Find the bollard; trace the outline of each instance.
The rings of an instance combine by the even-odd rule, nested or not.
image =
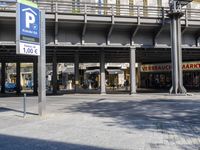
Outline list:
[[[26,115],[26,94],[24,94],[23,103],[24,112],[23,116],[25,119]]]

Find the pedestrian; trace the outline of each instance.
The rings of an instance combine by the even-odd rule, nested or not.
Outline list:
[[[127,91],[128,91],[129,81],[126,79],[124,83],[125,89]]]

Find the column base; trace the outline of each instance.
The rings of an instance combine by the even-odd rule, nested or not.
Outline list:
[[[132,95],[130,96],[135,95],[138,93],[134,92],[132,92],[128,95]]]
[[[106,92],[102,92],[102,93],[99,94],[101,95],[107,95]]]
[[[185,86],[179,86],[176,88],[175,88],[172,86],[169,91],[170,94],[179,95],[180,94],[184,94],[182,95],[186,94],[185,95],[187,94],[187,90],[183,87]]]

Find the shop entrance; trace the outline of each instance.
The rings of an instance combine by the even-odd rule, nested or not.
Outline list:
[[[150,64],[142,65],[140,69],[141,71],[141,88],[160,89],[167,89],[169,90],[171,86],[171,68],[170,63],[165,63],[161,64]],[[200,62],[183,62],[182,69],[183,67],[183,84],[186,89],[190,90],[194,89],[199,90],[200,84]]]

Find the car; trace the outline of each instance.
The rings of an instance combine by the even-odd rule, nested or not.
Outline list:
[[[17,91],[16,90],[16,85],[17,84],[13,83],[6,82],[5,85],[5,90],[9,92]]]

